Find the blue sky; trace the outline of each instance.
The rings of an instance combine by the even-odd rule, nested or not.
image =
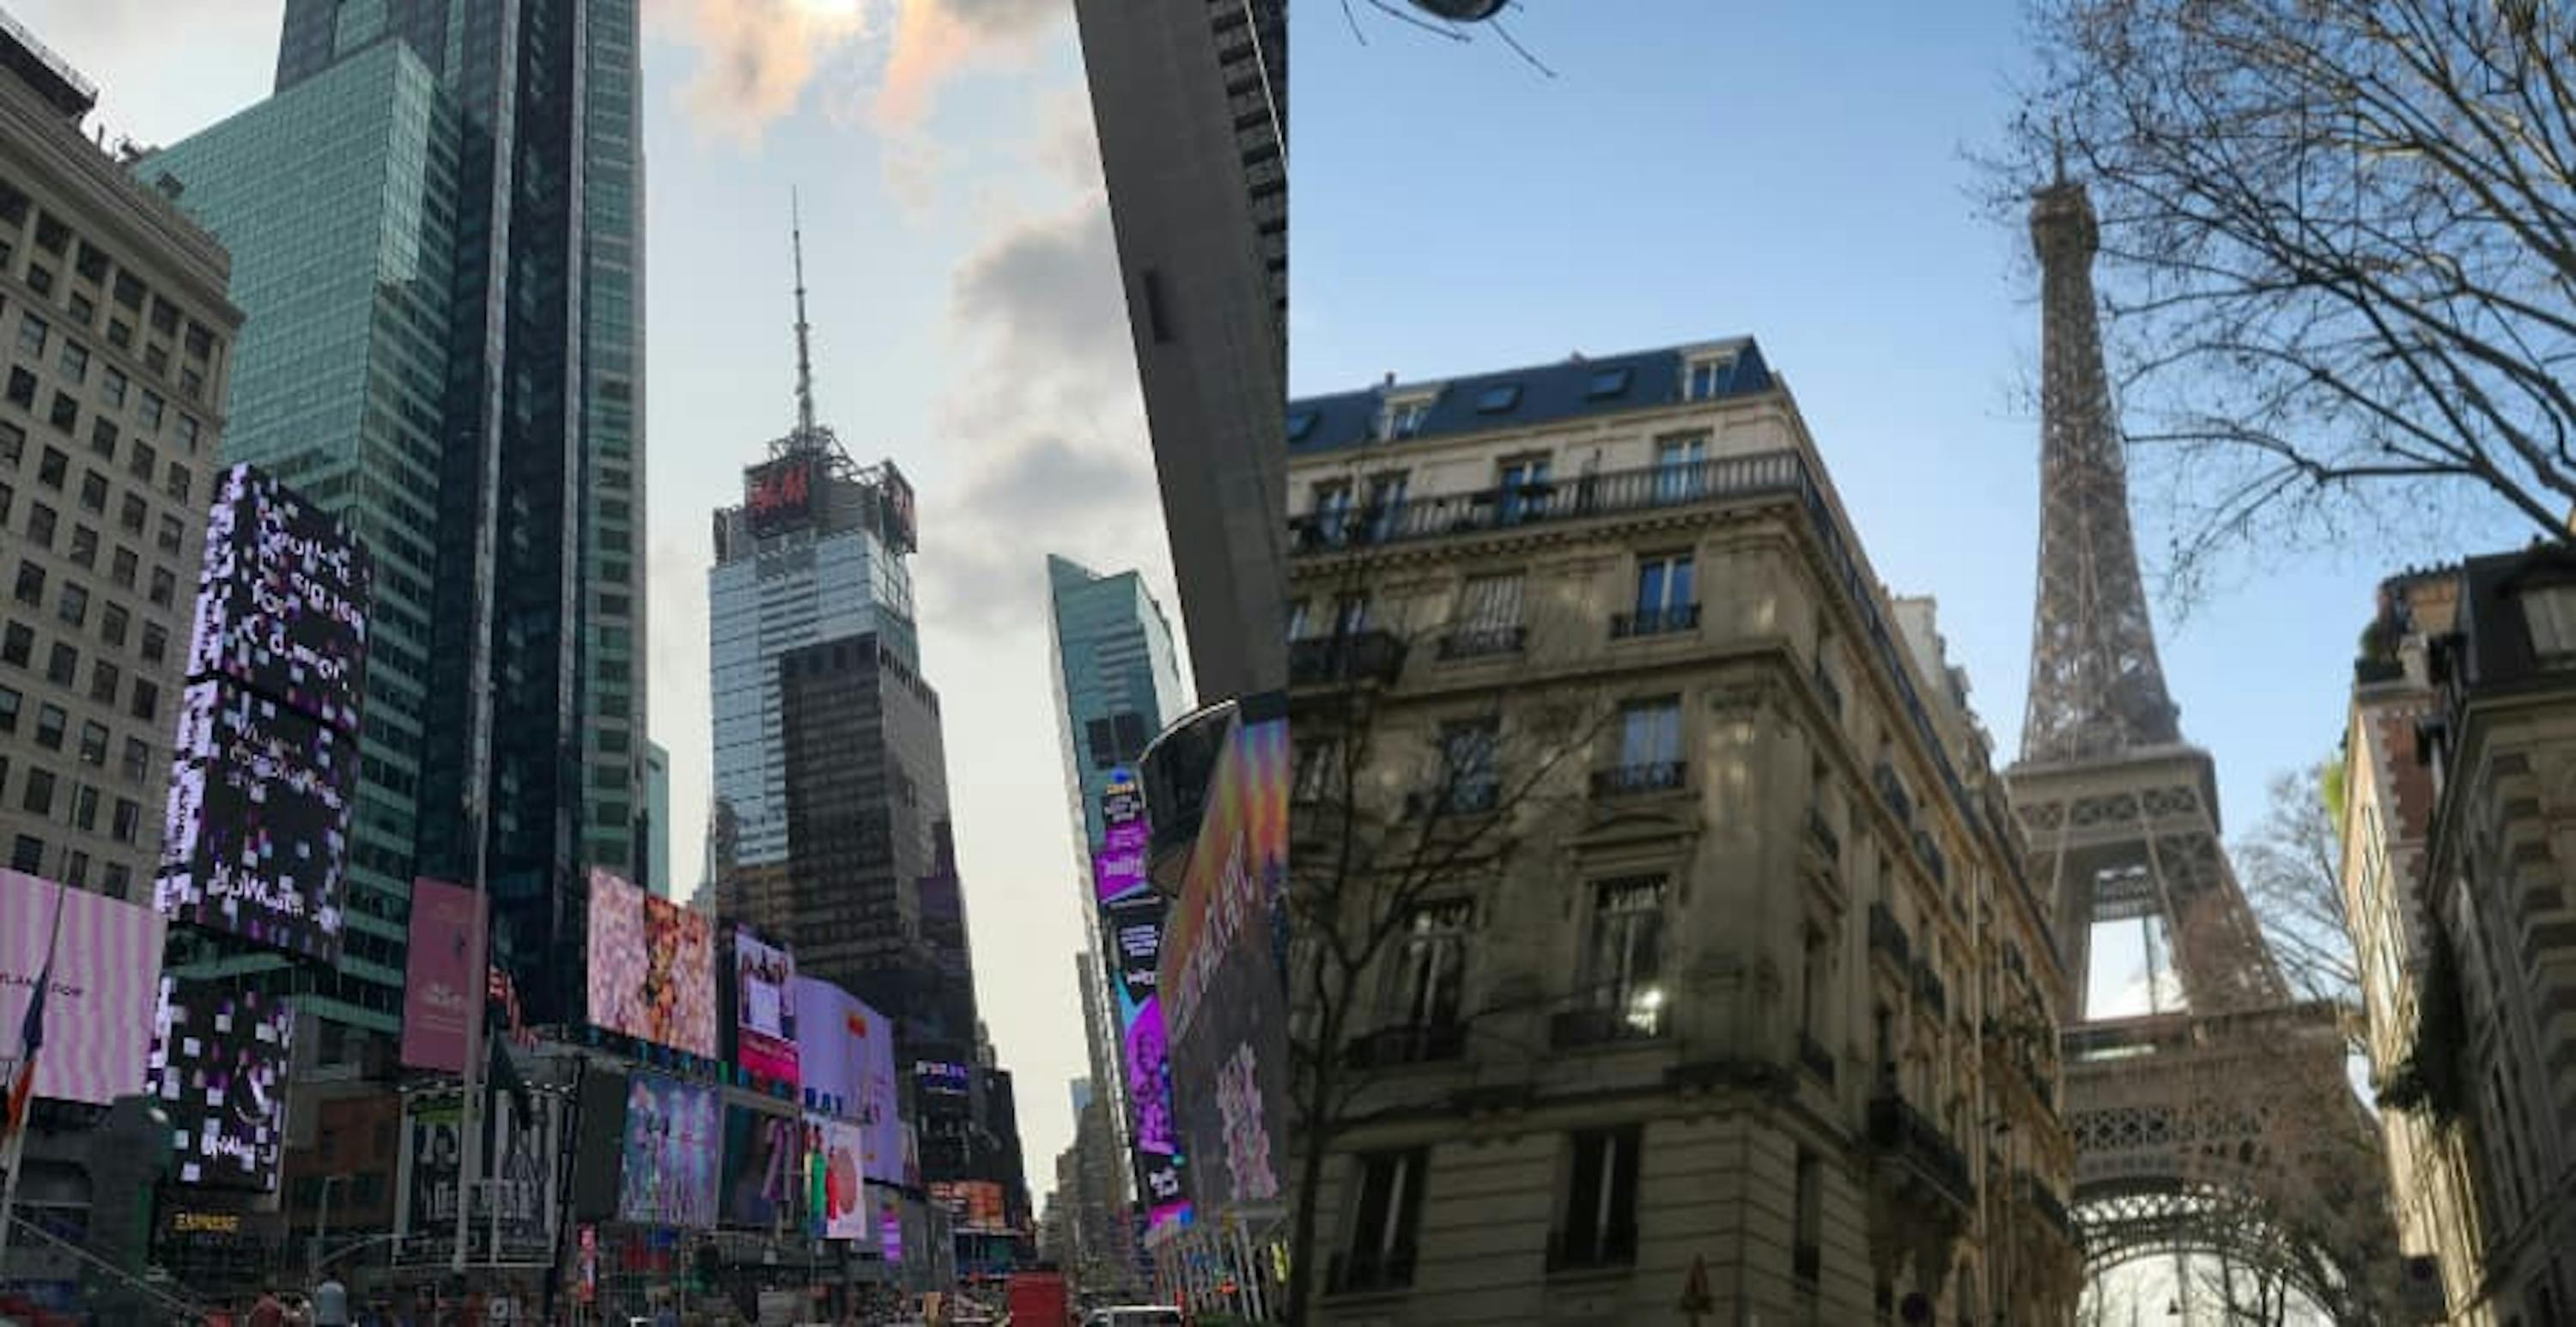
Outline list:
[[[1969,671],[1975,705],[2007,760],[2018,744],[2029,643],[2037,540],[2036,303],[2024,232],[1984,217],[1964,152],[1993,143],[2007,117],[2024,38],[2017,4],[1740,5],[1693,0],[1522,0],[1505,22],[1556,78],[1536,72],[1489,34],[1463,45],[1420,32],[1353,0],[1359,38],[1337,0],[1295,9],[1292,391],[1303,395],[1368,386],[1389,371],[1409,380],[1744,333],[1755,336],[1795,394],[1879,574],[1899,594],[1934,594],[1953,661]],[[2183,618],[2156,598],[2162,658],[2188,736],[2215,752],[2230,837],[2256,823],[2270,774],[2317,761],[2339,742],[2352,650],[2377,580],[2405,559],[2393,551],[2350,549],[2241,564]],[[2141,551],[2157,576],[2163,526],[2141,509]]]
[[[740,469],[792,421],[789,190],[801,189],[818,407],[862,465],[891,456],[920,490],[923,550],[914,560],[926,674],[942,694],[950,784],[984,1014],[1005,1065],[1015,1070],[1028,1171],[1040,1193],[1072,1131],[1067,1081],[1086,1071],[1071,955],[1081,943],[1075,851],[1046,669],[1044,553],[1061,552],[1102,570],[1136,566],[1176,611],[1070,11],[1061,0],[644,0],[650,729],[672,751],[675,887],[684,896],[697,885],[709,764],[705,609],[711,509],[740,499]],[[103,88],[98,123],[147,143],[178,140],[264,97],[272,82],[281,0],[12,0],[10,11]]]

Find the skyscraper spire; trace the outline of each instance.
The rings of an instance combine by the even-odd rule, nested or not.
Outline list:
[[[802,271],[801,246],[801,215],[796,191],[791,189],[791,235],[795,280],[797,359],[797,397],[798,417],[796,435],[799,444],[807,442],[816,429],[812,390],[809,348],[809,328],[805,307],[805,286]]]

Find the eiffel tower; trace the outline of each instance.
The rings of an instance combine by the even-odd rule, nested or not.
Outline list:
[[[2067,1119],[2079,1154],[2074,1214],[2085,1239],[2088,1276],[2139,1256],[2216,1253],[2286,1279],[2323,1305],[2367,1312],[2394,1246],[2378,1132],[2349,1088],[2334,1007],[2294,1000],[2222,850],[2213,759],[2185,740],[2161,670],[2130,523],[2122,442],[2102,356],[2091,275],[2098,230],[2086,191],[2060,174],[2035,194],[2029,224],[2042,269],[2042,526],[2030,686],[2020,757],[2006,777],[2070,981],[2061,995]],[[2096,923],[2142,925],[2149,958],[2148,1012],[2111,1014],[2086,1008]]]

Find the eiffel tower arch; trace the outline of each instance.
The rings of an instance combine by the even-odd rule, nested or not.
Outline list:
[[[2101,351],[2091,274],[2096,225],[2084,188],[2061,177],[2035,194],[2029,223],[2042,270],[2042,522],[2030,686],[2020,754],[2006,780],[2029,843],[2033,882],[2052,911],[2069,986],[2061,994],[2067,1119],[2079,1153],[2075,1213],[2093,1276],[2132,1258],[2170,1253],[2216,1253],[2283,1279],[2348,1321],[2374,1321],[2395,1246],[2378,1133],[2349,1086],[2334,1008],[2293,1000],[2225,856],[2212,757],[2185,741],[2161,671],[2130,523],[2122,445]],[[2139,923],[2150,955],[2147,1011],[2088,1010],[2094,929],[2101,922]]]

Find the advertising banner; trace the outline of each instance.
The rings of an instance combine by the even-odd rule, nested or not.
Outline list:
[[[177,1158],[177,1179],[181,1184],[268,1191],[276,1187],[284,1142],[285,1082],[293,1024],[293,1008],[279,998],[165,977],[162,981],[155,1042],[151,1057],[153,1091],[171,1123]]]
[[[718,1160],[722,1144],[714,1089],[640,1073],[631,1079],[628,1094],[619,1217],[625,1221],[704,1230],[715,1225]]]
[[[422,877],[414,882],[407,948],[404,1005],[400,1056],[403,1066],[461,1074],[466,1066],[467,1020],[476,1009],[476,974],[485,967],[480,955],[472,952],[477,931],[474,925],[478,896],[468,887]]]
[[[866,1179],[898,1184],[907,1182],[892,1025],[874,1010],[831,982],[797,976],[792,983],[798,1014],[796,1026],[799,1066],[809,1107],[821,1114],[855,1122],[861,1132],[860,1169]]]
[[[0,1044],[14,1053],[24,1024],[25,1007],[45,966],[49,941],[55,948],[45,1012],[45,1045],[38,1060],[33,1089],[37,1097],[102,1105],[143,1089],[152,1053],[159,999],[157,986],[167,922],[152,910],[15,871],[0,869]]]
[[[354,531],[331,514],[249,466],[237,465],[221,475],[209,517],[187,673],[191,679],[220,678],[351,737],[359,728],[369,627],[366,610],[371,594],[371,563]]]
[[[775,461],[745,472],[745,511],[750,533],[757,539],[800,527],[810,522],[820,471],[817,459],[801,456]]]
[[[928,1187],[932,1200],[949,1213],[954,1229],[964,1232],[979,1234],[1010,1234],[1003,1187],[992,1181],[970,1180],[933,1183]]]
[[[1188,1220],[1186,1160],[1172,1124],[1172,1103],[1163,1014],[1157,995],[1165,900],[1146,882],[1144,864],[1148,835],[1142,791],[1131,770],[1113,769],[1101,794],[1102,843],[1093,858],[1096,898],[1112,965],[1133,1145],[1132,1165],[1151,1228]]]
[[[491,1111],[480,1120],[485,1130],[481,1172],[468,1222],[468,1259],[476,1263],[532,1263],[552,1261],[559,1205],[556,1201],[566,1118],[563,1098],[550,1093],[529,1093],[524,1113],[512,1093],[494,1093]],[[397,1210],[405,1262],[437,1264],[452,1258],[462,1162],[462,1096],[454,1092],[416,1093],[405,1102]]]
[[[337,959],[342,925],[341,904],[357,741],[279,703],[214,679],[192,683],[180,697],[176,742],[156,894],[157,909],[172,919],[328,963]]]
[[[586,989],[592,1023],[604,1029],[711,1060],[718,1057],[713,935],[707,916],[651,895],[611,873],[596,869],[591,872]]]
[[[1212,773],[1205,815],[1164,933],[1160,993],[1168,1031],[1178,1134],[1196,1162],[1192,1183],[1200,1202],[1269,1202],[1281,1193],[1280,1152],[1287,1126],[1287,1020],[1284,899],[1289,753],[1284,716],[1238,721]]]
[[[762,1111],[743,1104],[728,1104],[725,1109],[724,1166],[720,1223],[728,1227],[759,1230],[796,1229],[804,1164],[805,1129],[799,1117]]]
[[[762,942],[746,928],[736,928],[734,950],[737,1021],[737,1061],[746,1071],[793,1084],[799,1083],[795,970],[791,954]]]
[[[418,1094],[405,1101],[402,1147],[401,1201],[397,1208],[400,1232],[406,1236],[404,1256],[423,1262],[446,1258],[453,1247],[453,1230],[462,1164],[462,1104],[458,1093]]]
[[[861,1161],[861,1130],[840,1120],[825,1119],[815,1122],[823,1150],[820,1169],[821,1196],[819,1232],[825,1239],[867,1242],[871,1236],[866,1183]]]

